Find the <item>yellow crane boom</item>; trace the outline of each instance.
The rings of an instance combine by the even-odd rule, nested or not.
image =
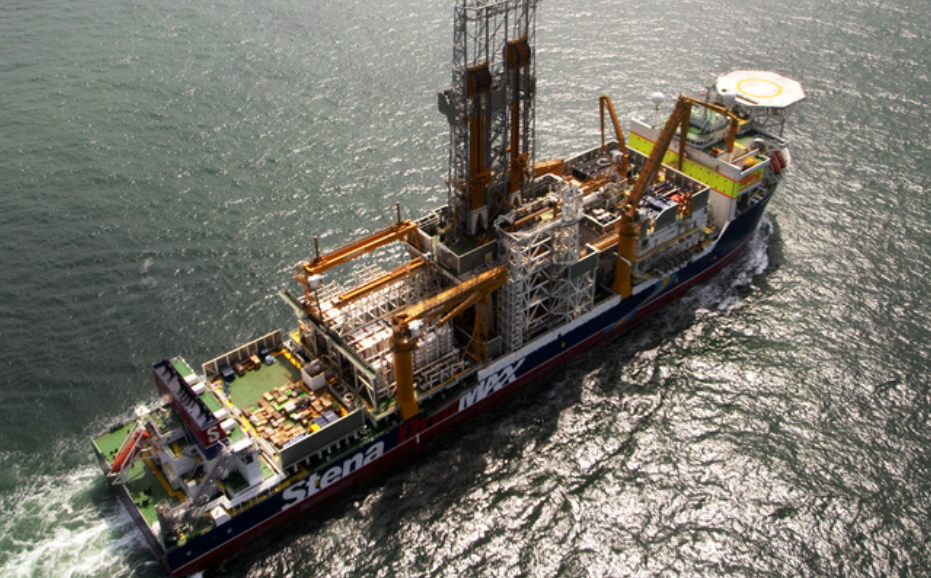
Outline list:
[[[638,178],[635,183],[628,201],[628,211],[636,211],[641,202],[646,190],[656,177],[677,128],[680,130],[680,152],[678,162],[678,169],[682,170],[692,105],[699,105],[719,113],[730,119],[730,123],[726,137],[726,145],[728,154],[732,154],[740,118],[730,110],[720,105],[691,97],[682,95],[678,99],[673,111],[667,121],[649,157],[641,170]]]
[[[410,305],[394,313],[391,318],[393,330],[392,346],[397,392],[397,401],[402,421],[417,414],[419,410],[414,390],[412,353],[420,336],[418,328],[414,327],[416,321],[431,320],[441,316],[440,323],[444,323],[464,312],[470,307],[487,298],[507,281],[508,269],[506,265],[499,265],[448,289],[428,299]],[[478,315],[475,322],[482,325]]]
[[[417,225],[409,220],[400,221],[368,236],[357,240],[325,255],[317,255],[315,259],[302,263],[296,267],[294,275],[296,280],[305,288],[305,293],[308,298],[311,291],[309,280],[312,276],[321,274],[326,271],[343,264],[392,242],[397,241],[411,234],[417,229]]]
[[[609,95],[605,94],[599,98],[602,143],[601,148],[602,152],[606,149],[605,132],[605,110],[609,113],[619,146],[619,150],[622,156],[621,159],[620,175],[623,182],[627,178],[629,167],[629,160],[628,153],[623,133],[611,100]]]
[[[719,113],[730,119],[730,123],[726,137],[727,154],[733,153],[734,142],[741,119],[732,111],[723,106],[684,95],[681,95],[660,134],[649,157],[642,168],[627,200],[619,225],[618,256],[612,288],[623,297],[628,297],[632,293],[631,278],[631,264],[634,258],[640,234],[641,224],[637,220],[637,211],[648,188],[656,177],[677,129],[680,130],[680,150],[678,163],[680,171],[686,152],[687,138],[692,106],[699,105]]]

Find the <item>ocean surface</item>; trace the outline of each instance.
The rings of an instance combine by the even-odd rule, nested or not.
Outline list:
[[[794,163],[747,252],[723,274],[620,339],[596,349],[389,475],[336,501],[276,539],[254,545],[208,577],[369,577],[928,576],[931,572],[931,406],[929,300],[931,224],[931,12],[918,0],[673,1],[544,0],[538,8],[537,160],[568,155],[598,142],[598,96],[609,92],[621,117],[651,117],[650,93],[692,92],[731,69],[770,69],[802,81],[808,95],[787,126]],[[448,126],[436,109],[436,93],[451,84],[453,0],[337,0],[3,0],[0,14],[0,576],[13,577],[156,577],[164,575],[98,470],[87,438],[156,396],[149,364],[180,353],[197,365],[251,338],[292,324],[291,311],[276,297],[297,262],[312,255],[314,233],[329,248],[392,221],[396,201],[408,217],[445,202]]]

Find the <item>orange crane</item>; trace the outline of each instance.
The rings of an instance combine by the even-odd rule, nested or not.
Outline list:
[[[297,266],[294,273],[295,279],[304,287],[306,299],[310,302],[312,289],[310,279],[328,270],[341,265],[390,243],[409,237],[417,230],[417,225],[409,220],[401,221],[399,217],[396,223],[361,239],[355,241],[325,255],[320,255],[318,249],[316,257]]]
[[[612,288],[624,298],[629,297],[632,291],[631,280],[632,263],[635,256],[642,225],[637,219],[637,212],[647,189],[653,182],[657,175],[677,129],[680,130],[680,147],[678,165],[680,171],[686,153],[687,137],[690,121],[692,105],[699,105],[719,113],[730,119],[725,139],[728,154],[732,154],[737,131],[741,120],[734,112],[721,105],[682,95],[678,99],[650,155],[642,168],[623,209],[619,225],[618,256]]]
[[[338,307],[346,305],[383,287],[413,274],[428,265],[428,261],[423,257],[416,257],[410,261],[391,271],[357,287],[351,289],[337,295],[334,301],[334,305]]]
[[[607,110],[610,116],[618,143],[621,156],[620,174],[622,181],[626,181],[629,168],[629,160],[627,148],[622,130],[609,95],[605,94],[599,98],[602,142],[601,147],[602,152],[606,149],[605,132],[605,110]]]
[[[488,303],[489,296],[507,281],[508,269],[507,265],[500,265],[475,276],[428,299],[410,305],[393,314],[391,320],[393,330],[392,345],[398,405],[402,421],[415,416],[419,410],[415,394],[412,353],[420,337],[423,322],[439,318],[438,325],[442,325],[480,303]],[[479,352],[477,356],[480,360],[485,360],[484,351],[480,346],[485,345],[487,328],[486,312],[477,312],[470,347],[474,343]]]

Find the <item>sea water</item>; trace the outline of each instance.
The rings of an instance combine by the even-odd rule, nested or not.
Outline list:
[[[405,465],[334,502],[274,539],[258,543],[211,575],[241,577],[380,576],[922,576],[931,572],[931,451],[927,281],[931,276],[929,241],[931,14],[916,0],[720,2],[545,0],[538,9],[537,161],[570,154],[599,142],[597,98],[608,92],[622,118],[652,118],[649,94],[691,92],[732,69],[770,69],[802,81],[808,96],[786,127],[794,162],[749,247],[723,274],[614,342],[599,347]],[[179,353],[196,365],[253,337],[291,325],[291,312],[276,297],[297,262],[313,255],[313,235],[328,249],[393,220],[396,201],[408,218],[444,203],[448,132],[434,95],[451,84],[453,0],[246,1],[242,0],[6,0],[0,7],[0,544],[0,576],[151,577],[164,575],[97,469],[87,438],[155,397],[149,366]]]

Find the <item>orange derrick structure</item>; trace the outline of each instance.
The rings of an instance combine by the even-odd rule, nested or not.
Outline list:
[[[515,194],[520,192],[527,172],[529,151],[521,151],[521,101],[514,99],[511,104],[510,133],[510,166],[509,193]],[[529,65],[531,61],[531,49],[526,36],[508,42],[504,48],[506,69],[510,73],[513,93],[518,95],[521,89],[520,82],[521,76],[515,72]]]

